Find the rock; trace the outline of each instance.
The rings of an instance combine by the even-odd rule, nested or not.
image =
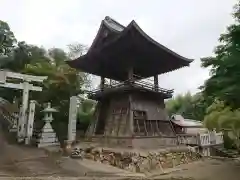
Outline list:
[[[148,172],[150,169],[150,160],[146,158],[139,164],[140,172]]]
[[[73,158],[82,159],[84,156],[84,151],[82,149],[78,148],[74,148],[71,153],[71,158]]]

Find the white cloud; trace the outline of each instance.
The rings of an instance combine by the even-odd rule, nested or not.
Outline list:
[[[124,25],[128,24],[134,18],[142,29],[157,41],[184,56],[195,59],[195,61],[190,67],[186,68],[160,76],[160,84],[162,87],[175,89],[177,93],[182,93],[187,91],[196,92],[198,88],[208,76],[208,70],[200,68],[200,58],[206,56],[210,56],[220,34],[225,30],[226,26],[232,22],[231,14],[233,5],[237,0],[201,0],[184,0],[180,1],[172,0],[150,0],[152,1],[134,0],[130,1],[124,0],[119,1],[107,0],[48,0],[1,0],[1,9],[0,14],[1,20],[7,21],[19,40],[24,40],[30,43],[44,46],[48,48],[53,46],[63,48],[68,44],[75,41],[85,44],[90,45],[98,30],[101,20],[107,15],[112,17]]]

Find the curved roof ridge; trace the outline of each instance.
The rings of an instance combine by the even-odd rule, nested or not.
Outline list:
[[[125,28],[125,26],[124,26],[108,16],[106,16],[104,20],[103,20],[106,25],[110,28],[116,31],[120,32],[124,30]]]
[[[152,38],[142,30],[138,24],[133,20],[128,26],[132,26],[136,28],[141,35],[143,36],[152,43],[161,48],[169,53],[170,53],[175,56],[179,58],[183,59],[189,62],[191,62],[195,59],[189,59],[182,56],[168,48],[158,42]]]
[[[87,54],[91,51],[92,47],[95,47],[93,46],[97,43],[96,42],[100,35],[102,27],[104,23],[104,21],[102,20],[99,28],[97,34],[94,39],[86,54]],[[77,59],[78,59],[78,58],[77,57]]]

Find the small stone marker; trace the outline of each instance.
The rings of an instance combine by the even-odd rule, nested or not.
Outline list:
[[[68,141],[72,142],[76,140],[76,131],[77,115],[77,96],[73,96],[70,98],[69,115],[68,132]]]

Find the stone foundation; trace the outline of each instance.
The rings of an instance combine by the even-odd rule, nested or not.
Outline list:
[[[191,151],[187,148],[179,148],[164,150],[159,150],[146,152],[134,150],[124,150],[105,148],[86,148],[82,154],[83,158],[89,159],[114,166],[119,168],[133,172],[139,172],[144,173],[153,171],[158,169],[163,171],[165,169],[174,167],[181,164],[185,164],[199,159],[202,157],[199,154]]]

